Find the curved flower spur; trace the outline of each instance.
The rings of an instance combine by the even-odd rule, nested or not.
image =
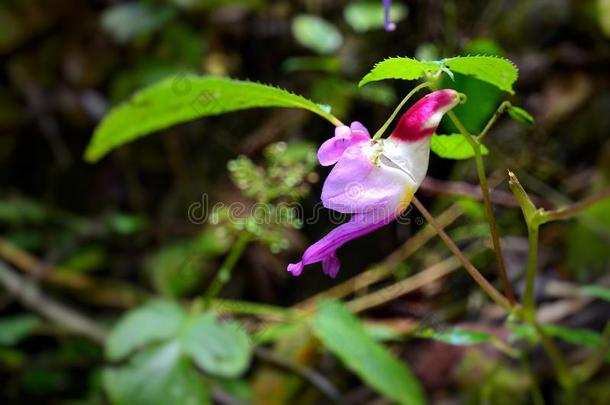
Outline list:
[[[418,101],[403,115],[391,135],[386,139],[372,140],[367,129],[357,121],[348,126],[336,127],[334,137],[324,142],[318,150],[318,160],[322,166],[334,165],[323,186],[321,199],[325,207],[342,213],[352,214],[351,219],[333,230],[303,252],[301,261],[288,265],[288,271],[295,276],[300,275],[305,265],[321,262],[324,273],[334,278],[341,267],[335,251],[347,242],[371,232],[394,220],[406,209],[425,176],[428,168],[431,135],[435,132],[444,114],[460,102],[460,94],[453,90],[445,89],[428,94]]]

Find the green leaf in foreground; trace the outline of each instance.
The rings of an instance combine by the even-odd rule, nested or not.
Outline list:
[[[449,344],[458,346],[463,345],[472,345],[489,342],[494,338],[493,336],[481,331],[463,329],[458,327],[457,327],[442,331],[435,331],[429,328],[421,331],[416,336],[422,338],[427,338]]]
[[[510,117],[515,120],[529,126],[535,126],[535,121],[533,117],[529,112],[524,109],[520,107],[511,105],[507,111]]]
[[[300,15],[294,18],[292,25],[292,33],[300,44],[320,54],[330,54],[336,51],[341,45],[343,41],[343,37],[339,31],[334,25],[319,17],[314,15]]]
[[[337,119],[310,100],[280,88],[252,82],[229,79],[229,78],[184,74],[171,77],[138,92],[127,102],[113,108],[98,126],[85,152],[86,161],[95,162],[111,150],[126,143],[155,131],[205,116],[217,115],[229,112],[258,107],[277,107],[300,108],[311,111],[336,124]]]
[[[321,304],[312,322],[313,333],[319,338],[328,349],[338,356],[345,365],[373,388],[388,398],[400,404],[421,404],[425,403],[423,391],[419,383],[404,364],[390,354],[386,348],[374,340],[366,331],[358,319],[341,303],[333,301],[328,301]]]
[[[105,369],[102,375],[104,386],[113,404],[148,405],[182,404],[187,405],[198,405],[210,403],[206,385],[201,377],[186,357],[181,354],[179,342],[174,341],[138,354],[126,366],[113,368]]]
[[[112,331],[106,343],[106,355],[111,360],[120,360],[132,351],[150,343],[166,340],[176,335],[180,327],[185,320],[187,315],[185,311],[176,303],[168,301],[154,301],[129,312],[122,318]]]
[[[431,139],[431,150],[440,157],[448,159],[460,160],[474,157],[474,151],[462,134],[440,135],[434,134]],[[486,156],[489,152],[488,150],[483,144],[481,147],[481,153]]]
[[[195,362],[202,369],[212,374],[225,377],[235,377],[241,374],[249,366],[251,355],[251,343],[249,337],[237,322],[229,321],[220,323],[213,314],[209,312],[198,316],[190,322],[182,337],[182,343],[184,350]]]
[[[515,65],[507,59],[489,56],[464,56],[444,59],[443,64],[455,72],[475,77],[479,80],[487,82],[510,94],[514,94],[513,85],[516,81],[518,77],[518,71]]]
[[[399,57],[395,58],[390,58],[377,63],[370,72],[363,77],[359,83],[359,87],[371,82],[390,79],[415,80],[424,77],[428,71],[438,70],[439,66],[432,62],[423,62],[418,60],[405,57]]]

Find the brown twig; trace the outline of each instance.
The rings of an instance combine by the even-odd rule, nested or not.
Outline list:
[[[44,294],[39,288],[37,284],[27,280],[13,271],[4,263],[0,261],[0,282],[8,291],[12,295],[16,298],[24,305],[31,308],[45,317],[61,325],[72,332],[85,336],[99,343],[103,343],[108,333],[103,327],[75,310],[68,307],[52,299]]]
[[[33,255],[17,246],[8,240],[0,237],[0,257],[17,269],[30,275],[34,278],[61,287],[86,292],[85,296],[89,301],[107,306],[118,307],[130,307],[135,305],[144,297],[144,293],[127,284],[116,281],[109,283],[84,274],[77,273],[45,263]]]
[[[420,191],[426,195],[443,195],[460,196],[475,199],[481,201],[483,198],[481,190],[479,186],[465,182],[457,181],[445,181],[432,178],[427,176],[420,187]],[[519,207],[518,202],[512,194],[505,191],[492,189],[489,194],[490,200],[493,204],[506,207]],[[546,207],[550,207],[550,203],[544,199],[538,198],[534,200],[538,206]]]
[[[495,302],[509,312],[512,310],[512,306],[508,300],[500,293],[493,286],[476,268],[457,246],[438,223],[434,218],[414,195],[412,202],[436,231],[439,236],[453,254],[454,254],[471,276],[490,297]]]
[[[455,271],[461,267],[461,263],[454,255],[427,268],[410,277],[404,279],[366,295],[354,299],[346,304],[352,312],[361,312],[393,300],[399,297],[440,279]],[[473,255],[483,250],[480,247],[471,252]]]

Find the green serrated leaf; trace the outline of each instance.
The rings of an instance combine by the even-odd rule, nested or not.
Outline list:
[[[479,80],[487,82],[510,94],[514,94],[513,85],[516,81],[518,77],[518,70],[514,64],[507,59],[489,56],[466,56],[462,57],[454,57],[443,60],[444,65],[448,67],[454,72],[475,77]]]
[[[33,330],[40,324],[40,320],[36,316],[29,314],[21,314],[19,315],[8,316],[0,318],[0,346],[11,346],[15,345],[25,338],[30,335]]]
[[[330,54],[336,51],[341,45],[343,41],[343,37],[337,28],[329,22],[315,15],[300,15],[294,18],[292,25],[292,33],[300,44],[320,54]]]
[[[168,78],[137,93],[127,102],[113,108],[97,127],[85,153],[85,159],[90,162],[95,162],[111,150],[126,143],[155,131],[197,118],[257,107],[282,107],[306,109],[319,115],[332,122],[336,122],[335,118],[312,101],[279,88],[262,84],[219,77],[184,74]]]
[[[344,10],[344,17],[348,24],[357,32],[364,32],[384,28],[384,8],[380,1],[373,2],[369,1],[358,1],[349,3]],[[407,8],[402,4],[392,4],[390,10],[390,19],[394,22],[399,22],[407,16]]]
[[[396,57],[387,59],[376,64],[370,72],[363,77],[359,83],[360,87],[368,83],[381,80],[391,79],[414,80],[424,77],[426,73],[432,70],[437,70],[438,66],[432,64],[405,57]]]
[[[583,295],[599,299],[601,300],[610,301],[610,288],[594,285],[584,286],[579,288],[579,292]]]
[[[431,150],[440,157],[448,159],[460,160],[474,157],[474,151],[463,135],[458,133],[459,134],[441,135],[434,134],[431,139]],[[486,156],[489,152],[488,150],[483,144],[481,148],[481,153]]]
[[[205,382],[186,358],[181,354],[180,345],[176,340],[135,355],[127,366],[104,369],[102,376],[104,387],[108,393],[112,403],[119,405],[125,404],[134,405],[161,405],[172,404],[199,405],[211,403]]]
[[[533,117],[529,112],[524,109],[520,107],[511,105],[507,111],[510,117],[515,120],[529,126],[535,126],[535,121]]]
[[[204,313],[191,320],[188,327],[183,331],[181,340],[184,352],[189,355],[196,364],[210,374],[225,377],[235,377],[244,372],[250,363],[251,355],[251,343],[248,335],[239,323],[233,321],[219,322],[213,313]]]
[[[151,343],[166,340],[177,335],[179,329],[186,319],[187,313],[176,302],[157,300],[128,312],[117,324],[112,331],[106,343],[105,349],[107,358],[114,361],[124,358],[128,354],[138,348]]]
[[[320,305],[311,325],[314,333],[330,351],[337,355],[342,362],[372,387],[388,398],[400,404],[425,404],[424,393],[419,383],[404,364],[391,355],[384,347],[370,336],[358,319],[341,303],[334,301],[326,301]]]
[[[432,329],[426,329],[418,333],[417,332],[417,337],[423,338],[427,338],[453,345],[461,346],[462,345],[472,345],[489,342],[495,338],[493,336],[481,331],[463,329],[463,328],[456,327],[443,331],[435,331]]]

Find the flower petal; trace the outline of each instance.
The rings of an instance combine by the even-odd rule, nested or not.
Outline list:
[[[322,192],[321,198],[325,207],[343,213],[353,213],[376,212],[378,217],[390,216],[397,211],[406,188],[413,188],[417,186],[406,172],[399,167],[381,156],[374,165],[371,160],[371,155],[375,153],[374,147],[367,144],[359,144],[350,147],[346,150],[325,181]]]
[[[392,221],[395,217],[395,215],[388,217],[380,218],[376,215],[362,214],[354,214],[348,222],[341,225],[334,229],[320,240],[309,247],[304,253],[300,262],[288,265],[287,270],[295,276],[300,275],[305,265],[322,262],[324,273],[333,278],[337,275],[340,267],[340,262],[336,255],[336,250],[348,242],[373,231]]]
[[[357,122],[353,122],[350,127],[344,126],[340,126],[336,128],[334,137],[327,140],[321,145],[318,151],[318,159],[321,165],[326,166],[333,165],[339,160],[346,149],[355,144],[370,140],[370,136],[367,129],[361,124]]]
[[[457,105],[460,101],[459,93],[451,89],[443,89],[426,95],[414,104],[407,112],[403,114],[398,124],[389,138],[409,142],[414,142],[430,136],[435,132],[444,114]]]

